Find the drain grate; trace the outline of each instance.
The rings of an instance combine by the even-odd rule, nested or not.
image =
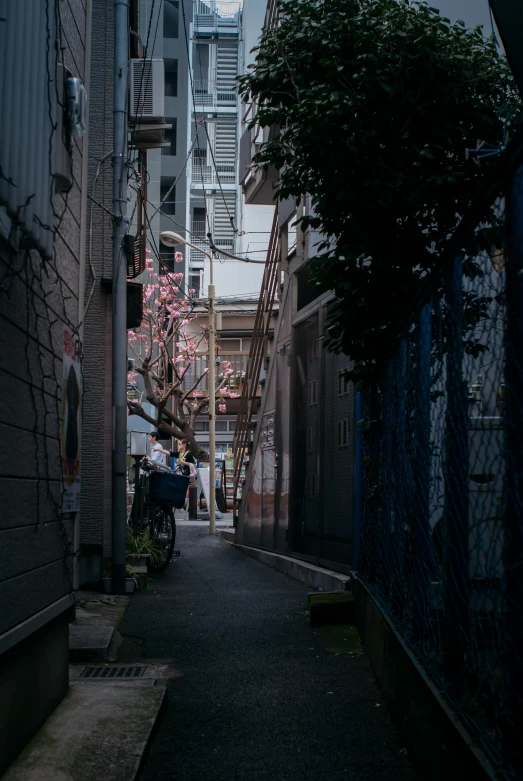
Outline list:
[[[145,666],[107,666],[105,667],[86,667],[82,672],[80,677],[94,679],[94,678],[113,679],[125,679],[142,677],[145,670]]]

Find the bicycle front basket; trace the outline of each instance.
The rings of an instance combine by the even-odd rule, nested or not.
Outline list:
[[[150,492],[154,501],[166,504],[171,505],[178,509],[182,508],[185,502],[187,489],[190,478],[182,475],[152,472],[150,476]]]

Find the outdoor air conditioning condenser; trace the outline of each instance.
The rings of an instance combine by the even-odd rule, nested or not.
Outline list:
[[[131,120],[149,121],[161,119],[165,117],[164,108],[165,80],[164,65],[163,59],[130,59],[130,100],[129,115]]]

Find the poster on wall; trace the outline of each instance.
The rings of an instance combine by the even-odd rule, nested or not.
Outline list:
[[[81,412],[82,390],[81,344],[79,338],[64,326],[63,339],[63,389],[61,435],[61,456],[62,478],[61,483],[62,513],[78,512],[80,508],[80,490],[81,484],[80,469],[81,437]]]

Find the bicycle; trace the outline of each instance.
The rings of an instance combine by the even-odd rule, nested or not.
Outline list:
[[[141,534],[145,529],[149,529],[150,538],[155,541],[158,549],[158,555],[150,558],[149,567],[152,572],[157,573],[164,571],[174,556],[180,553],[174,551],[176,536],[176,528],[174,507],[183,505],[186,490],[189,479],[177,474],[167,467],[144,458],[141,463],[141,470],[139,482],[135,487],[135,494],[131,514],[128,521],[135,533]],[[169,476],[176,476],[176,486],[172,486],[173,481],[168,480]],[[180,505],[180,497],[183,491],[183,500]]]

